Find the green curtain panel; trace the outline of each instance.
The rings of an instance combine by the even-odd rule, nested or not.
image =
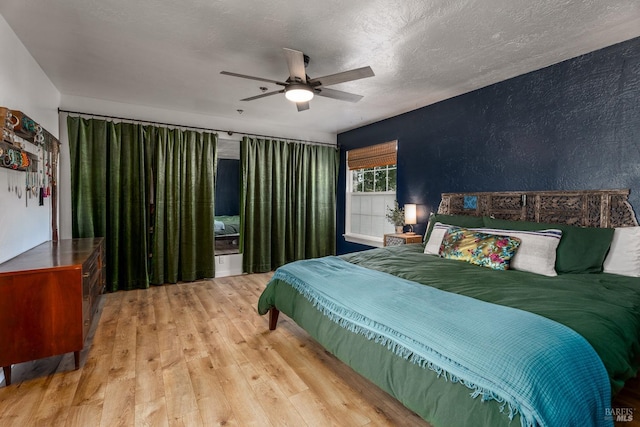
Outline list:
[[[140,124],[106,122],[102,120],[67,117],[71,163],[72,207],[72,237],[106,237],[107,286],[110,291],[145,287],[149,285],[147,266],[147,214],[148,198],[146,174],[149,159],[144,141],[144,129]]]
[[[191,281],[215,275],[214,240],[214,200],[217,135],[208,133],[201,134],[191,131],[159,129],[154,140],[155,160],[155,197],[154,228],[152,248],[151,284],[174,283],[178,281]]]
[[[241,147],[242,188],[241,195],[241,220],[240,247],[243,254],[243,268],[246,273],[266,272],[292,261],[335,254],[335,229],[337,172],[339,159],[337,148],[331,147],[254,138],[244,138]]]
[[[71,163],[73,237],[105,236],[107,251],[107,285],[109,290],[145,288],[151,284],[174,283],[178,281],[190,281],[214,276],[214,235],[213,231],[216,135],[133,124],[108,122],[103,120],[67,117]]]

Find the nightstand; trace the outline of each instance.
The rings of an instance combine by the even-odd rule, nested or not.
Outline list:
[[[407,244],[418,243],[422,243],[422,235],[416,234],[396,233],[391,234],[384,234],[384,246],[397,246]]]

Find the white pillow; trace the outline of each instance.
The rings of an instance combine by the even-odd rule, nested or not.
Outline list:
[[[623,227],[615,229],[610,249],[605,259],[603,266],[603,272],[633,277],[640,277],[640,227]]]
[[[547,276],[558,276],[555,270],[556,250],[562,236],[562,231],[558,229],[551,229],[535,231],[507,230],[499,229],[480,228],[471,230],[492,234],[509,236],[519,238],[521,243],[510,263],[510,269],[530,272]]]
[[[433,228],[428,241],[425,246],[424,253],[427,254],[439,255],[439,250],[443,239],[447,231],[451,225],[443,224],[439,222],[436,222]]]

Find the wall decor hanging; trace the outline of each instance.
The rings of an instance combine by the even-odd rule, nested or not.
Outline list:
[[[51,197],[52,239],[55,243],[58,239],[57,214],[57,176],[59,148],[60,143],[54,136],[26,114],[21,111],[0,106],[0,127],[2,127],[2,138],[0,142],[0,166],[17,171],[25,172],[24,179],[9,178],[9,192],[14,192],[17,197],[21,199],[24,195],[27,208],[31,199],[37,200],[39,206],[44,206],[44,198]],[[17,181],[22,181],[25,185],[18,185]]]
[[[5,140],[0,143],[0,165],[6,168],[21,171],[32,171],[36,169],[38,164],[38,159],[36,155],[22,149],[15,145],[7,143]]]

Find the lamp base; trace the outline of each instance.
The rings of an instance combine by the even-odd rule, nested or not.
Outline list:
[[[409,235],[413,235],[417,234],[413,231],[407,231],[409,232],[405,232],[404,234]]]

